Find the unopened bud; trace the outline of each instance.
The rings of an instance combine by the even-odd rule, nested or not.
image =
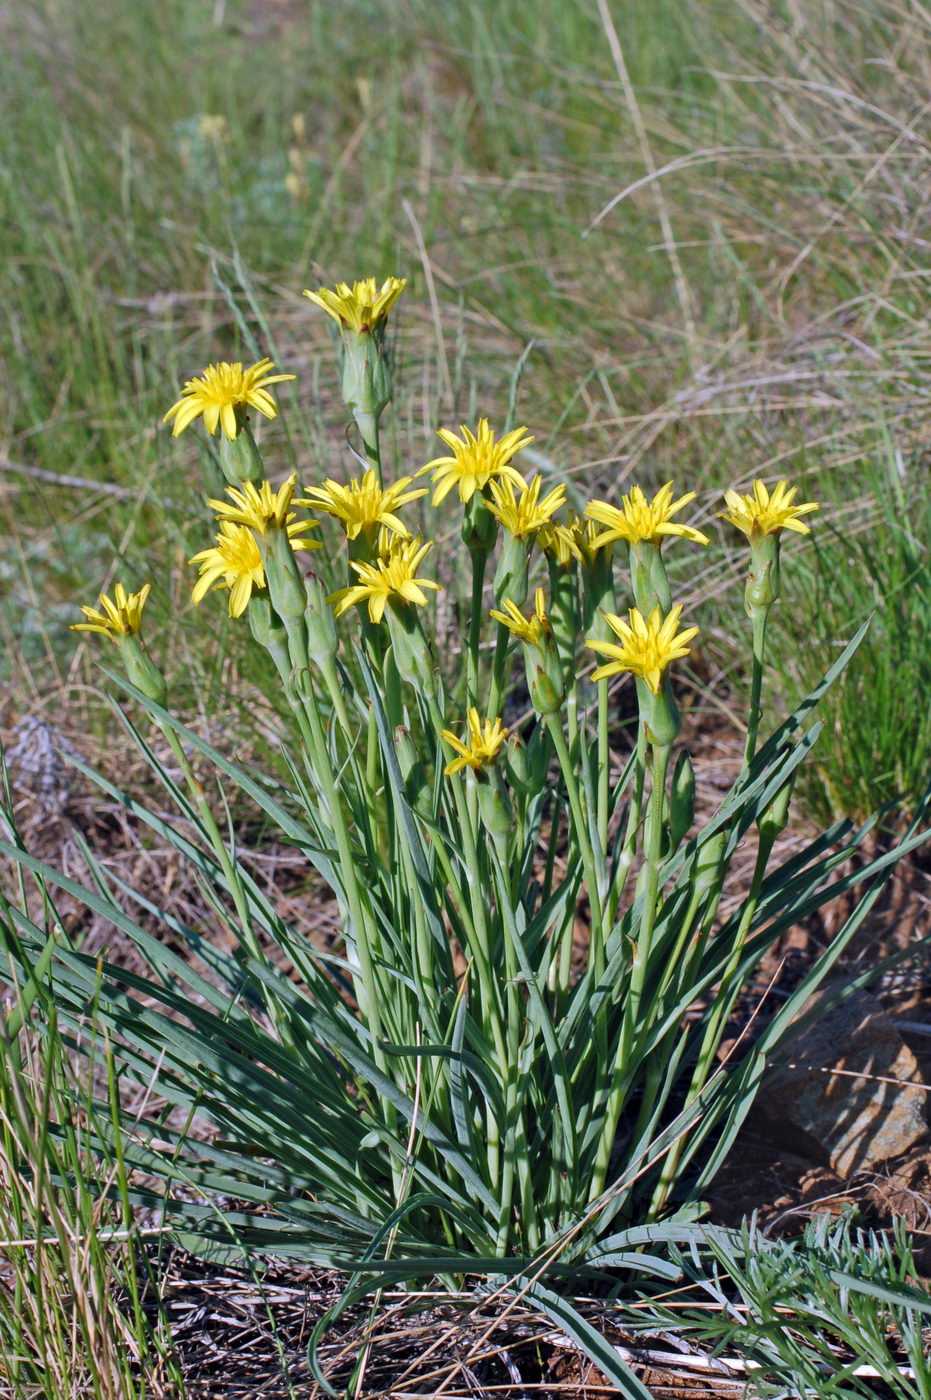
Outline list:
[[[338,648],[338,637],[332,609],[327,603],[327,593],[318,577],[310,572],[304,579],[306,599],[305,621],[308,655],[316,664],[322,666],[336,655]]]
[[[219,448],[220,463],[225,478],[233,487],[247,481],[257,482],[263,479],[264,467],[248,421],[247,412],[245,405],[237,405],[235,409],[238,432],[235,438],[230,440],[223,431],[220,435]]]
[[[770,802],[758,821],[759,836],[762,841],[773,841],[780,835],[787,825],[795,775],[794,773],[790,778],[779,790]]]
[[[167,685],[163,674],[152,659],[138,634],[128,632],[115,637],[127,678],[133,686],[149,699],[161,706],[165,705],[167,698]]]
[[[527,598],[529,590],[528,568],[529,562],[529,545],[525,539],[505,533],[504,544],[495,574],[493,587],[496,600],[500,607],[507,598],[517,607],[522,608]]]
[[[491,781],[478,783],[476,788],[479,812],[484,828],[495,844],[502,858],[506,857],[507,843],[514,826],[514,812],[510,797],[500,780],[492,777]]]
[[[695,817],[695,776],[690,756],[687,750],[682,750],[678,756],[671,781],[669,797],[669,835],[671,852],[676,850],[692,825]]]

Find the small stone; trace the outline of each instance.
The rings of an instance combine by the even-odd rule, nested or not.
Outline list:
[[[920,1075],[917,1060],[877,1001],[868,992],[860,991],[826,1012],[799,1037],[784,1044],[780,1056],[790,1063],[774,1069],[761,1088],[754,1114],[782,1146],[791,1147],[812,1161],[825,1163],[842,1179],[899,1156],[928,1134],[925,1090],[918,1086]],[[823,988],[808,1002],[806,1012],[824,1000],[831,989]]]

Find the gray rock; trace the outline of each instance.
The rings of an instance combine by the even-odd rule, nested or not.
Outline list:
[[[828,1164],[842,1179],[902,1154],[928,1133],[925,1090],[917,1086],[920,1076],[917,1060],[875,998],[861,990],[840,1005],[827,1011],[796,1039],[785,1042],[779,1057],[789,1064],[774,1069],[764,1080],[753,1115],[762,1120],[773,1139],[815,1161]],[[818,1006],[830,989],[824,988],[812,998],[805,1010]]]

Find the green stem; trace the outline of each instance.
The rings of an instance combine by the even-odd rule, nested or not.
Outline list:
[[[503,695],[504,672],[510,634],[509,630],[504,624],[498,623],[497,628],[491,685],[489,693],[488,710],[488,715],[492,717],[500,715]]]
[[[610,774],[609,713],[609,683],[607,679],[598,682],[597,702],[598,706],[598,747],[597,751],[598,773],[597,823],[599,840],[602,850],[607,851],[609,812]]]
[[[471,609],[470,617],[467,659],[467,705],[477,705],[479,685],[479,652],[484,615],[483,608],[484,582],[488,556],[487,550],[470,549],[472,572]]]
[[[653,747],[653,777],[649,808],[645,861],[642,874],[642,907],[639,931],[632,962],[630,984],[600,1139],[596,1155],[590,1199],[596,1199],[603,1190],[630,1073],[630,1058],[636,1032],[639,1028],[639,1013],[648,970],[659,894],[659,879],[662,860],[663,810],[670,745]]]
[[[760,721],[762,716],[762,692],[768,607],[761,606],[754,609],[752,616],[752,645],[753,651],[750,708],[743,762],[743,772],[749,768],[755,755]]]
[[[365,456],[370,466],[375,470],[380,488],[384,485],[381,460],[380,447],[379,414],[356,409],[353,414],[362,438]]]
[[[605,921],[595,858],[591,844],[588,823],[575,771],[563,732],[559,714],[550,714],[545,717],[562,772],[589,897],[591,924],[590,963],[597,983],[604,972],[604,952],[606,937]],[[560,967],[560,984],[568,974],[568,968]]]

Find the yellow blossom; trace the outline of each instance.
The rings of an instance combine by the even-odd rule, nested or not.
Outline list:
[[[557,485],[541,499],[540,490],[543,483],[541,475],[535,475],[529,484],[522,485],[519,495],[515,495],[514,487],[510,480],[492,481],[489,486],[494,500],[487,503],[487,508],[513,537],[519,538],[535,534],[551,522],[553,514],[565,504],[566,488],[564,484]]]
[[[351,285],[343,282],[337,283],[335,290],[321,288],[316,292],[305,290],[303,295],[319,306],[341,326],[347,326],[356,333],[366,332],[387,318],[389,312],[407,285],[407,279],[389,277],[376,289],[376,278],[368,277],[355,282]]]
[[[309,488],[307,498],[295,500],[295,504],[312,507],[340,520],[348,538],[355,539],[362,531],[369,532],[378,526],[386,527],[403,538],[409,538],[410,532],[395,512],[404,505],[429,493],[426,488],[407,490],[413,478],[406,475],[387,488],[380,488],[375,470],[367,469],[361,479],[344,485],[328,478],[322,486]]]
[[[672,482],[667,482],[649,502],[640,486],[635,486],[623,497],[619,508],[602,501],[592,501],[586,509],[586,517],[607,527],[607,532],[596,537],[595,544],[600,546],[621,538],[631,543],[649,542],[659,546],[664,536],[678,536],[699,544],[708,544],[708,537],[696,529],[673,521],[671,517],[695,498],[695,492],[689,492],[674,501]]]
[[[431,580],[417,577],[417,570],[433,545],[418,538],[403,541],[395,537],[374,563],[352,562],[351,567],[358,575],[359,583],[333,593],[327,601],[335,604],[335,615],[342,616],[351,606],[367,601],[369,617],[374,624],[381,622],[388,602],[393,599],[422,606],[428,601],[424,589],[439,591],[440,585]]]
[[[199,565],[199,577],[192,592],[192,599],[195,605],[201,602],[211,588],[225,587],[230,591],[229,617],[238,617],[244,612],[254,589],[264,588],[266,583],[263,562],[253,531],[245,525],[232,523],[228,520],[221,520],[215,546],[198,552],[188,562]],[[288,527],[288,533],[294,550],[319,547],[316,543],[292,537],[293,525]]]
[[[269,358],[264,358],[245,370],[241,362],[221,362],[207,366],[202,376],[187,380],[181,396],[165,415],[163,421],[167,422],[174,416],[173,436],[177,438],[198,416],[203,415],[205,426],[212,435],[220,424],[227,438],[234,440],[238,434],[236,408],[251,406],[271,420],[277,415],[277,407],[268,389],[270,385],[295,379],[294,374],[269,374],[275,363]]]
[[[290,511],[296,475],[292,473],[276,492],[266,480],[257,485],[247,480],[238,487],[227,487],[227,493],[233,504],[212,498],[207,502],[216,513],[219,520],[246,526],[264,537],[271,528],[282,529],[286,527],[293,545],[294,537],[319,526],[319,522],[314,520],[297,521],[294,512]],[[317,541],[303,541],[303,548],[316,549],[322,547]]]
[[[592,675],[592,681],[599,681],[622,672],[629,672],[643,679],[653,694],[659,693],[664,672],[672,660],[687,656],[690,650],[688,644],[698,633],[698,627],[691,627],[677,633],[682,606],[676,604],[664,619],[658,606],[654,608],[646,620],[636,607],[629,611],[629,623],[615,614],[603,613],[621,645],[589,638],[585,644],[598,654],[609,658],[608,663],[597,668]]]
[[[451,450],[452,456],[436,457],[419,470],[418,475],[432,470],[435,487],[433,505],[439,505],[453,488],[457,486],[461,502],[467,503],[477,491],[481,490],[493,479],[504,479],[520,489],[526,485],[524,479],[511,464],[513,456],[534,441],[524,426],[508,432],[497,442],[486,418],[481,418],[475,434],[465,425],[460,425],[461,439],[448,429],[440,428],[437,434]]]
[[[444,775],[448,777],[467,767],[477,771],[483,770],[495,760],[509,732],[499,718],[485,720],[483,726],[476,708],[472,707],[467,712],[467,728],[464,742],[448,729],[442,730],[440,736],[458,755],[444,767]]]
[[[545,606],[544,592],[542,588],[536,588],[534,610],[529,619],[525,617],[520,608],[508,598],[502,600],[503,611],[492,609],[489,615],[504,626],[524,644],[541,648],[550,630],[549,618]]]
[[[119,581],[115,586],[113,599],[103,592],[99,597],[100,609],[82,605],[81,609],[86,621],[72,625],[70,630],[84,631],[98,633],[115,639],[119,637],[140,632],[142,612],[152,584],[146,583],[139,592],[130,594]]]
[[[554,560],[562,568],[568,568],[573,560],[581,561],[583,557],[577,534],[572,523],[569,519],[566,523],[557,523],[551,522],[540,529],[536,537],[537,543],[550,560]]]
[[[787,481],[778,481],[771,494],[762,480],[757,479],[752,482],[752,494],[742,495],[734,489],[726,490],[724,499],[728,509],[721,516],[753,541],[773,533],[786,529],[802,534],[810,534],[810,526],[799,518],[820,508],[818,503],[810,502],[797,505],[792,504],[799,488],[789,487]]]

